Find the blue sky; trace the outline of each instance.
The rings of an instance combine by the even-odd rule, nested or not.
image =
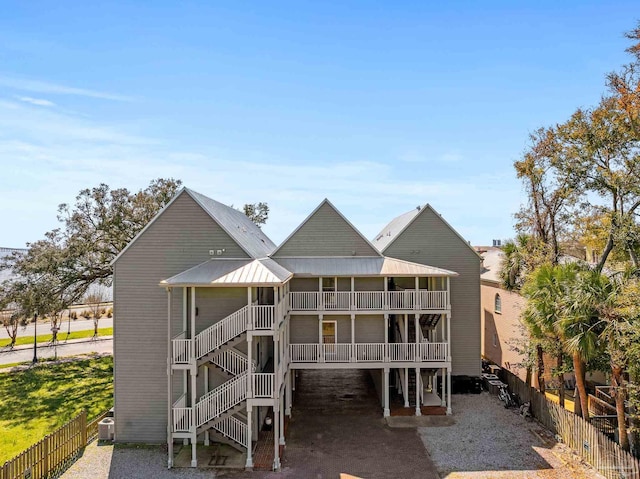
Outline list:
[[[0,10],[0,246],[20,247],[56,226],[56,205],[72,201],[80,189],[104,182],[113,187],[141,188],[157,177],[179,177],[187,186],[227,204],[267,201],[272,213],[264,231],[278,244],[327,196],[367,237],[372,237],[392,218],[420,204],[430,203],[466,238],[477,245],[512,236],[513,215],[524,198],[511,164],[523,153],[531,130],[565,120],[576,107],[594,105],[605,90],[605,75],[628,61],[623,33],[636,25],[637,2],[544,1],[528,2],[107,2],[2,2]]]

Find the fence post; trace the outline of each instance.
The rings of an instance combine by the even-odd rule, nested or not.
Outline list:
[[[43,473],[43,477],[47,477],[49,473],[50,465],[49,457],[50,451],[50,435],[46,435],[43,440],[43,455],[42,459],[43,461],[42,469]]]
[[[82,447],[85,447],[87,444],[87,414],[86,410],[82,410],[80,417],[81,440]]]

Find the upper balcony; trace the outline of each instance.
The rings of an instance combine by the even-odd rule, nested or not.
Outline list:
[[[289,292],[289,311],[294,312],[375,312],[404,312],[427,311],[444,312],[450,308],[448,291],[412,290],[404,290],[402,291],[373,291],[293,292]]]

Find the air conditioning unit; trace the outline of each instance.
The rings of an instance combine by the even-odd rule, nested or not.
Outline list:
[[[114,419],[109,417],[105,417],[105,418],[101,420],[98,424],[98,439],[102,441],[113,441],[115,433],[115,426]]]

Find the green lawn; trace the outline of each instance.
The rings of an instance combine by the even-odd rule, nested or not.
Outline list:
[[[14,373],[0,373],[0,464],[14,456],[78,414],[83,409],[87,409],[89,421],[113,406],[113,357],[104,357],[51,365],[40,365],[34,368]]]
[[[93,329],[89,330],[85,330],[68,333],[64,332],[58,332],[58,341],[63,342],[67,340],[89,338],[93,336]],[[16,338],[16,346],[28,344],[33,344],[33,337],[24,336]],[[98,336],[113,336],[113,328],[98,328]],[[37,343],[46,343],[50,342],[52,338],[52,334],[37,335]],[[0,342],[0,348],[8,346],[11,342],[10,339],[2,339]]]

